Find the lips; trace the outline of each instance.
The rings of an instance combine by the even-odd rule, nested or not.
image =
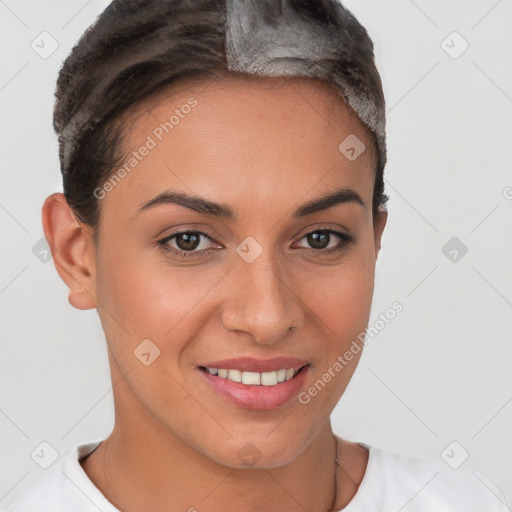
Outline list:
[[[207,384],[207,388],[218,396],[239,407],[260,410],[270,410],[279,408],[299,393],[306,380],[310,366],[307,360],[288,357],[278,357],[266,360],[260,360],[248,357],[211,361],[198,366],[198,370],[203,381]],[[276,383],[275,375],[280,373],[285,368],[291,370],[284,381],[279,379]],[[222,370],[223,375],[227,370],[229,378],[217,373]],[[255,382],[253,379],[261,376],[262,382]],[[273,379],[272,381],[263,382],[264,377]],[[234,381],[238,375],[242,381]]]

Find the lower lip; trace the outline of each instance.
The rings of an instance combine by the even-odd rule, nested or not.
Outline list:
[[[211,387],[219,394],[238,406],[251,409],[260,410],[269,410],[278,408],[297,395],[304,384],[309,369],[309,365],[302,368],[296,376],[290,380],[272,386],[256,385],[248,385],[231,381],[227,379],[212,375],[206,371],[199,368],[197,369],[203,376]]]

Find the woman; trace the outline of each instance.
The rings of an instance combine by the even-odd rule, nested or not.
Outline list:
[[[507,510],[501,491],[489,480],[464,468],[455,472],[432,461],[402,456],[362,443],[352,443],[333,434],[329,416],[349,383],[359,360],[370,313],[376,262],[387,217],[383,175],[386,159],[384,99],[369,36],[351,13],[333,0],[288,1],[194,0],[115,0],[86,32],[63,65],[57,83],[54,125],[59,137],[64,192],[50,195],[43,206],[43,224],[58,273],[68,286],[70,303],[77,309],[97,309],[106,336],[115,404],[115,425],[110,437],[78,446],[12,504],[10,511],[46,510],[115,511],[274,511]]]

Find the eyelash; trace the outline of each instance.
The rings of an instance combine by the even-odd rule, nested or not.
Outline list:
[[[182,258],[193,257],[199,254],[211,251],[215,251],[217,249],[207,249],[200,251],[193,250],[189,251],[178,250],[167,245],[167,242],[180,235],[187,234],[197,234],[205,237],[213,241],[207,233],[199,230],[184,230],[165,237],[157,241],[158,246],[176,256]],[[305,234],[299,241],[311,234],[316,233],[322,233],[333,234],[339,237],[341,241],[339,245],[329,249],[306,249],[306,250],[327,255],[339,252],[346,250],[349,246],[355,242],[354,237],[350,235],[328,228],[319,228]]]

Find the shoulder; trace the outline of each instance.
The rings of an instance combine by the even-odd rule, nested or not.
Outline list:
[[[64,500],[63,491],[65,487],[63,480],[65,478],[62,472],[62,460],[54,465],[51,469],[46,470],[45,473],[39,475],[26,484],[12,504],[6,510],[6,512],[25,512],[39,510],[42,512],[49,512],[54,506],[56,511],[62,510],[58,507],[63,505]]]
[[[368,463],[364,477],[354,498],[342,512],[397,510],[412,512],[421,512],[425,511],[448,512],[509,512],[504,494],[492,481],[477,471],[466,465],[453,470],[442,460],[431,459],[401,454],[381,448],[358,443],[369,450]]]
[[[100,509],[105,512],[117,512],[94,485],[80,466],[79,459],[90,453],[99,445],[101,441],[96,441],[77,446],[68,454],[26,485],[11,505],[7,508],[5,512],[96,512]]]

